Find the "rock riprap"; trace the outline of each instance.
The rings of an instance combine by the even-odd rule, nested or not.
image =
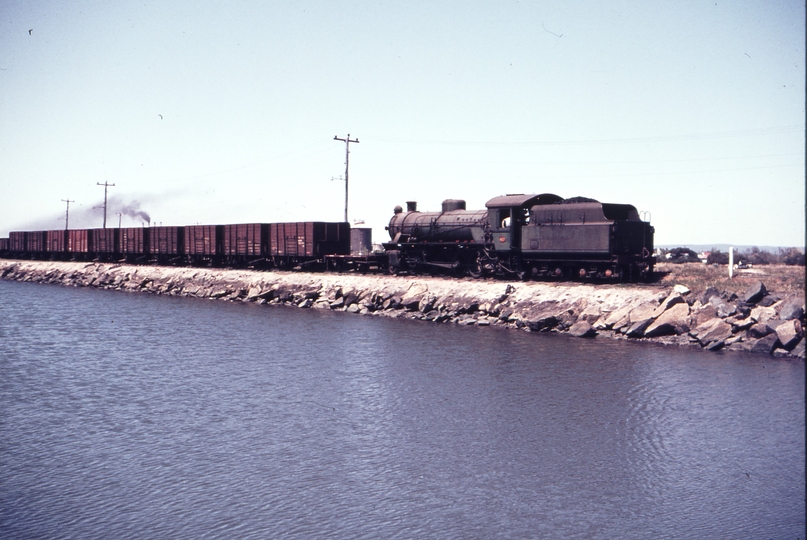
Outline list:
[[[234,301],[292,305],[302,308],[331,310],[378,316],[408,318],[440,323],[514,328],[535,332],[563,332],[580,338],[605,337],[701,347],[711,350],[740,350],[783,357],[805,358],[804,322],[804,295],[784,297],[769,293],[762,282],[753,283],[743,296],[729,295],[711,287],[696,298],[687,288],[679,285],[669,288],[635,285],[483,281],[484,280],[349,274],[317,274],[200,268],[120,265],[115,264],[0,260],[0,279]]]

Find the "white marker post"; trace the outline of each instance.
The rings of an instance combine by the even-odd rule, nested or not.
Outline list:
[[[733,270],[734,262],[733,251],[733,247],[729,247],[728,256],[729,257],[728,261],[729,270],[728,268],[729,274],[729,278],[732,279],[733,277]]]

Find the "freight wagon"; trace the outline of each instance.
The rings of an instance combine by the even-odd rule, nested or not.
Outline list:
[[[296,223],[280,223],[272,224],[270,230],[271,240],[269,254],[275,266],[279,267],[321,265],[326,255],[350,255],[350,228],[348,223],[304,222]]]
[[[95,259],[105,261],[112,260],[116,260],[120,258],[120,229],[113,229],[102,228],[87,230],[87,251],[74,251],[73,255],[80,260]]]
[[[185,227],[169,226],[160,226],[149,228],[149,250],[153,261],[159,264],[176,264],[185,262]]]
[[[150,232],[149,228],[141,227],[141,228],[136,227],[132,228],[119,228],[119,252],[124,257],[127,262],[148,262],[148,258],[150,254]]]
[[[68,254],[85,254],[89,252],[89,245],[90,231],[85,229],[75,229],[73,230],[68,230],[67,250]]]
[[[270,238],[269,229],[270,225],[266,223],[223,225],[223,239],[222,243],[224,257],[228,264],[239,266],[259,264],[264,262],[270,250],[269,245]]]
[[[185,245],[188,264],[196,266],[218,266],[222,262],[224,250],[223,246],[224,232],[224,225],[194,225],[185,227]]]

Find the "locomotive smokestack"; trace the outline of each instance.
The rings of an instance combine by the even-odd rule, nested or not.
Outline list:
[[[407,201],[407,211],[410,212],[416,212],[417,210],[417,202],[415,201]]]

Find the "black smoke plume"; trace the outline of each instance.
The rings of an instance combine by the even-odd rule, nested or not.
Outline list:
[[[127,201],[119,197],[108,197],[107,208],[107,227],[112,228],[117,227],[119,222],[117,214],[121,214],[129,218],[139,227],[143,221],[147,226],[150,222],[150,214],[142,208],[140,201],[136,200]],[[92,204],[71,204],[69,211],[69,229],[101,228],[103,224],[104,205],[102,200]],[[65,213],[61,212],[48,217],[35,218],[10,229],[12,230],[50,230],[63,229],[65,225]],[[123,223],[123,226],[132,226],[132,223]]]
[[[136,200],[126,203],[125,203],[114,198],[109,201],[108,208],[113,208],[112,213],[115,214],[120,213],[131,218],[136,221],[139,219],[148,223],[150,223],[150,215],[141,208],[141,203]],[[108,211],[108,217],[109,215],[109,209]]]

